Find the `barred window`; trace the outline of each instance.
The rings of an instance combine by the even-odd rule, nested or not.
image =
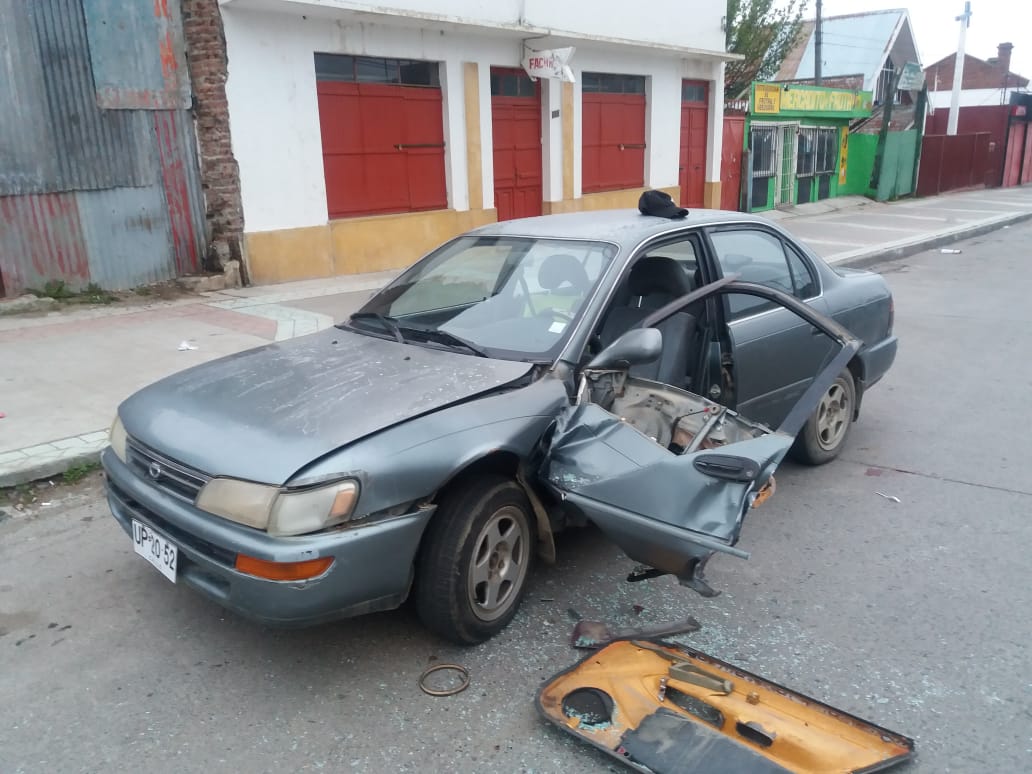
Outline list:
[[[837,128],[829,127],[803,127],[798,130],[796,173],[798,177],[806,177],[833,173],[836,168],[838,139],[839,132]]]
[[[770,177],[775,174],[776,164],[775,152],[777,127],[773,126],[754,126],[751,131],[752,172],[754,177]]]

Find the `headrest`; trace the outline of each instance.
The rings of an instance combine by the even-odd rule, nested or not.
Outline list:
[[[684,270],[676,260],[662,256],[647,256],[634,265],[629,275],[628,284],[632,296],[646,296],[656,294],[664,294],[672,297],[678,297],[691,292],[690,282]]]

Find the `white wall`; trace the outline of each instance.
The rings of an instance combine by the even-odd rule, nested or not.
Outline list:
[[[726,13],[726,3],[701,0],[651,0],[648,4],[638,5],[616,0],[386,0],[247,0],[222,0],[227,7],[257,3],[265,7],[292,6],[299,8],[332,9],[399,16],[415,16],[426,20],[548,32],[557,36],[568,35],[576,37],[630,40],[653,44],[718,51],[724,51],[724,33],[720,30],[721,19]]]
[[[371,23],[365,17],[345,16],[340,19],[248,10],[243,4],[232,2],[222,6],[229,60],[227,90],[234,155],[239,163],[245,228],[249,232],[321,225],[328,221],[314,63],[314,52],[359,54],[440,61],[445,104],[446,172],[450,207],[461,210],[469,208],[462,62],[479,63],[481,135],[484,207],[493,207],[493,163],[489,75],[491,66],[517,67],[523,51],[519,39],[467,28],[428,29]],[[581,72],[590,71],[644,75],[649,81],[645,183],[653,187],[677,186],[680,149],[680,78],[719,78],[720,66],[711,60],[684,60],[669,52],[593,42],[578,43],[573,65],[576,77],[574,104],[574,196],[581,196]],[[557,81],[542,84],[543,199],[550,202],[562,199],[562,118],[550,114],[561,107],[561,88]],[[720,123],[711,103],[710,157],[706,180],[719,180]],[[290,5],[289,0],[280,0],[276,7]],[[718,88],[712,89],[719,108]]]
[[[463,34],[361,23],[348,24],[297,15],[240,10],[231,5],[222,8],[229,57],[227,92],[234,155],[239,163],[245,229],[250,232],[326,224],[328,218],[314,64],[314,52],[363,54],[444,62],[441,77],[445,100],[446,162],[450,207],[468,209],[468,194],[462,66],[463,61],[481,61],[481,140],[484,153],[485,197],[492,197],[490,95],[486,71],[490,64],[518,67],[521,49],[518,43]]]
[[[959,101],[960,107],[975,106],[983,106],[1004,105],[1009,103],[1010,94],[1019,90],[1015,89],[991,88],[993,89],[970,89],[961,91]],[[952,92],[948,90],[928,91],[929,106],[936,109],[949,108],[951,104]]]

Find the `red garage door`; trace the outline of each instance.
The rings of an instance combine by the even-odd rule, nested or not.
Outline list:
[[[330,218],[447,208],[445,175],[442,100],[435,63],[365,57],[316,54],[317,87],[328,209]]]
[[[539,84],[531,80],[523,70],[491,68],[494,190],[498,221],[542,215],[542,180],[541,109]]]
[[[582,190],[586,193],[639,187],[644,184],[645,121],[645,77],[639,76],[593,73],[584,72],[582,76]]]

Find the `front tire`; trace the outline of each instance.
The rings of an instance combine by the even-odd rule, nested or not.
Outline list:
[[[793,456],[800,462],[811,465],[822,465],[836,458],[844,446],[849,434],[856,408],[856,392],[854,380],[850,372],[846,369],[836,380],[825,393],[813,415],[807,421],[796,440],[793,449]]]
[[[420,619],[427,628],[442,637],[458,644],[470,645],[485,641],[503,629],[513,618],[523,597],[533,561],[536,543],[530,504],[524,491],[515,481],[499,476],[486,476],[461,483],[441,499],[416,563],[415,603]]]

